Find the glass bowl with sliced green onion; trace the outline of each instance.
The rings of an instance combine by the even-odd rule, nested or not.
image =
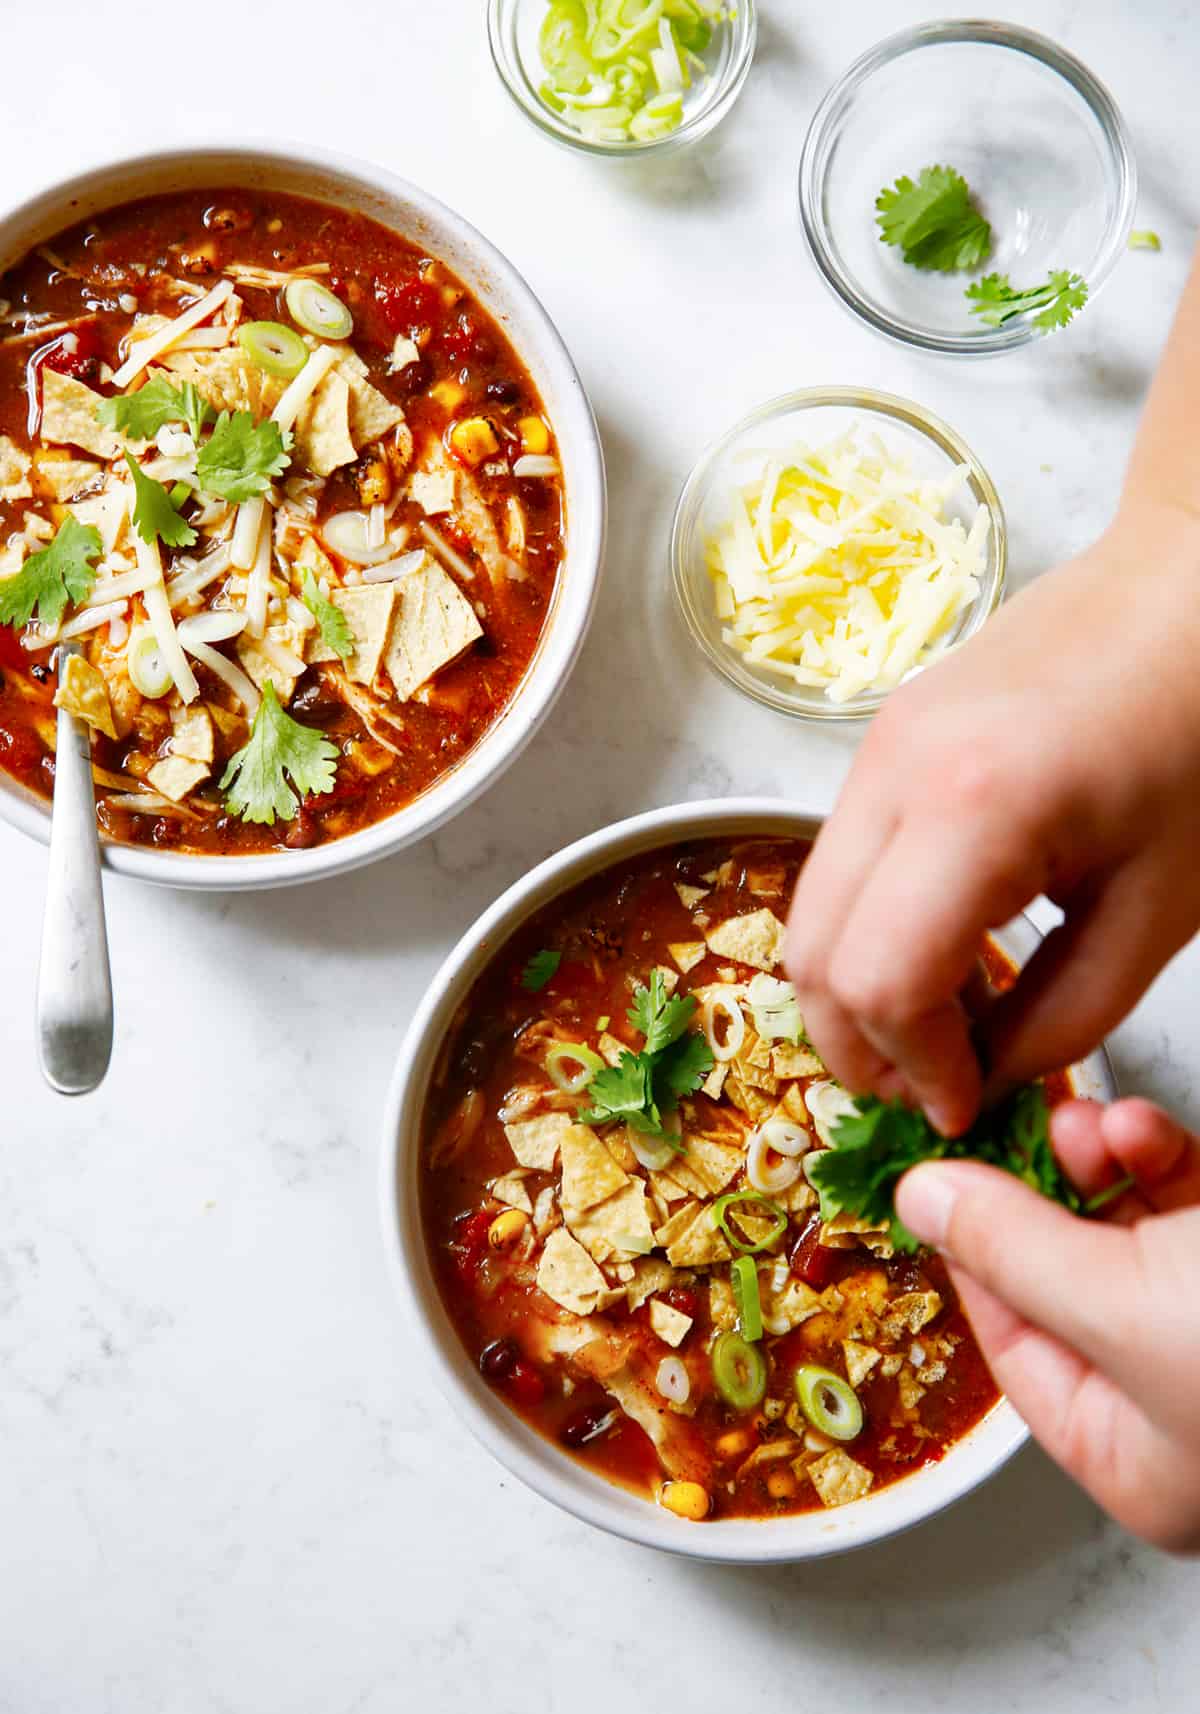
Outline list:
[[[923,24],[885,39],[859,58],[830,90],[811,121],[800,164],[799,189],[803,227],[818,270],[838,298],[874,330],[918,349],[949,355],[983,356],[1016,349],[1066,325],[1098,291],[1125,250],[1135,209],[1136,169],[1125,125],[1108,91],[1081,62],[1045,37],[1014,25],[974,20]]]
[[[488,0],[488,32],[493,59],[503,83],[522,112],[545,135],[564,146],[595,156],[636,157],[677,149],[708,134],[732,108],[750,70],[756,41],[755,0]]]
[[[893,690],[978,632],[1002,599],[1006,565],[1006,522],[995,486],[972,451],[948,425],[911,401],[863,388],[829,387],[802,390],[767,401],[704,452],[681,492],[672,528],[671,557],[674,592],[685,624],[706,661],[725,681],[764,706],[796,718],[844,722],[873,716]]]

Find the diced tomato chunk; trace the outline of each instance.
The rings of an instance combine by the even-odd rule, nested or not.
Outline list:
[[[821,1221],[819,1215],[814,1215],[805,1227],[791,1253],[790,1266],[792,1273],[816,1290],[822,1290],[831,1283],[835,1277],[840,1259],[839,1252],[821,1244],[819,1240]]]
[[[439,318],[442,307],[440,293],[435,286],[417,277],[391,278],[377,276],[374,283],[374,296],[386,325],[393,334],[403,333],[408,334],[417,328],[430,325]]]
[[[78,328],[63,335],[32,355],[29,368],[36,373],[47,367],[86,382],[95,377],[103,347],[94,324],[84,323]]]
[[[525,1408],[533,1408],[542,1402],[546,1390],[545,1383],[540,1373],[530,1362],[518,1357],[500,1383],[503,1389],[514,1403]]]

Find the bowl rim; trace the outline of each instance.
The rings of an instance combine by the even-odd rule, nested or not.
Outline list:
[[[106,157],[79,174],[50,180],[12,205],[0,205],[0,265],[39,240],[21,234],[48,232],[83,216],[71,210],[110,186],[112,195],[91,204],[98,209],[169,189],[174,176],[191,185],[203,182],[203,169],[211,164],[213,175],[264,172],[298,180],[292,193],[322,200],[312,181],[400,204],[411,214],[411,230],[427,229],[431,240],[468,254],[491,292],[472,286],[505,328],[519,354],[558,395],[556,432],[567,451],[563,468],[570,478],[566,549],[546,621],[527,670],[507,706],[465,757],[417,798],[367,828],[310,850],[223,856],[164,851],[101,839],[102,862],[108,871],[163,885],[196,890],[237,891],[296,885],[343,874],[427,837],[479,797],[519,755],[544,720],[571,674],[588,632],[598,597],[607,528],[607,489],[602,444],[592,408],[576,366],[550,314],[514,264],[469,221],[427,190],[375,163],[320,146],[272,137],[206,138]],[[50,839],[49,802],[0,771],[0,818],[46,845]],[[162,179],[154,188],[140,182],[153,173]],[[368,216],[386,225],[386,217],[368,207]],[[128,175],[138,188],[120,189]]]
[[[1082,61],[1048,37],[1024,26],[991,20],[949,19],[919,24],[886,37],[857,57],[828,90],[810,121],[800,160],[798,182],[801,225],[818,272],[835,297],[874,331],[901,344],[941,355],[987,357],[1022,347],[1042,336],[1029,320],[1003,328],[944,334],[880,310],[839,264],[826,238],[821,206],[829,138],[843,111],[873,74],[897,59],[931,45],[970,43],[1016,51],[1040,62],[1069,84],[1091,112],[1108,147],[1119,187],[1117,209],[1096,263],[1089,273],[1089,303],[1098,295],[1124,251],[1136,212],[1137,168],[1128,128],[1110,91]]]
[[[493,64],[501,82],[519,111],[541,134],[567,150],[597,158],[631,160],[671,153],[705,136],[724,120],[741,93],[755,56],[758,26],[755,0],[739,0],[737,11],[743,26],[743,37],[712,101],[666,135],[654,139],[611,142],[587,139],[556,119],[531,90],[527,80],[512,69],[504,35],[505,22],[526,0],[487,0],[487,24],[489,47]]]
[[[896,422],[916,431],[954,462],[968,467],[970,483],[992,516],[988,555],[988,580],[966,615],[955,649],[979,631],[1000,605],[1006,590],[1008,558],[1007,522],[1000,496],[989,473],[969,444],[944,419],[915,401],[890,393],[854,385],[809,386],[773,397],[754,409],[702,450],[681,489],[672,519],[669,550],[672,583],[678,612],[691,639],[709,667],[724,682],[758,705],[798,720],[819,724],[864,722],[875,715],[895,691],[866,692],[842,705],[814,696],[810,705],[797,703],[797,695],[751,677],[732,650],[712,645],[704,634],[698,599],[693,593],[688,569],[687,537],[716,463],[748,432],[764,423],[827,406],[857,410]],[[951,651],[945,649],[926,663],[931,666]]]
[[[408,1027],[391,1078],[383,1118],[379,1170],[380,1224],[389,1272],[420,1357],[450,1409],[497,1461],[541,1497],[594,1527],[638,1544],[712,1562],[762,1564],[816,1559],[862,1547],[905,1531],[959,1501],[1003,1467],[1029,1440],[1029,1431],[1005,1397],[939,1461],[845,1508],[772,1520],[724,1520],[691,1530],[647,1500],[589,1471],[541,1436],[488,1389],[469,1359],[440,1301],[422,1232],[417,1183],[419,1126],[426,1088],[447,1025],[478,972],[529,914],[577,882],[623,858],[686,838],[734,832],[772,832],[813,837],[826,817],[824,805],[749,796],[673,804],[602,827],[545,859],[509,886],[462,936],[434,975]],[[1117,1092],[1106,1052],[1100,1048],[1078,1067],[1081,1092],[1109,1099]],[[1026,917],[1012,923],[1026,958],[1041,937]]]

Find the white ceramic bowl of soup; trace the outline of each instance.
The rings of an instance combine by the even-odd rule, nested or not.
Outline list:
[[[106,209],[145,196],[222,186],[285,192],[360,212],[421,246],[450,266],[498,324],[537,385],[559,446],[566,523],[565,554],[545,626],[521,685],[501,715],[462,761],[413,802],[354,834],[303,850],[226,857],[163,851],[105,841],[103,862],[112,871],[167,885],[211,890],[241,890],[293,884],[341,873],[387,855],[428,835],[473,801],[515,759],[545,718],[573,668],[590,623],[599,584],[606,522],[606,489],[602,449],[591,407],[567,349],[545,309],[513,265],[474,227],[433,196],[382,168],[325,151],[255,143],[174,149],[116,160],[38,193],[0,217],[0,272],[59,231]],[[49,803],[0,771],[0,817],[46,844],[49,837]]]
[[[417,1347],[455,1414],[507,1469],[540,1495],[590,1524],[632,1541],[706,1560],[747,1563],[800,1561],[848,1551],[894,1535],[940,1512],[995,1474],[1028,1440],[1028,1429],[1003,1397],[941,1460],[843,1507],[771,1519],[722,1519],[696,1524],[684,1522],[642,1497],[593,1472],[533,1429],[486,1384],[458,1336],[440,1296],[428,1252],[420,1210],[420,1144],[427,1091],[447,1033],[480,973],[527,918],[581,882],[625,859],[691,839],[749,834],[814,839],[825,817],[816,807],[767,799],[708,800],[659,809],[599,830],[549,858],[508,889],[460,940],[433,979],[405,1037],[388,1095],[381,1164],[382,1225],[393,1273]],[[1072,1069],[1077,1094],[1107,1100],[1116,1093],[1110,1069],[1102,1049]],[[1028,959],[1041,936],[1023,917],[994,934],[998,944],[1018,965]]]

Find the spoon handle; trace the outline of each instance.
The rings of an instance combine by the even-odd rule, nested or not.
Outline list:
[[[61,1094],[86,1094],[102,1081],[110,1060],[113,1029],[113,1006],[88,729],[65,709],[58,710],[55,779],[46,899],[37,994],[37,1033],[41,1067],[47,1082]],[[77,645],[65,644],[59,652],[60,669]]]

